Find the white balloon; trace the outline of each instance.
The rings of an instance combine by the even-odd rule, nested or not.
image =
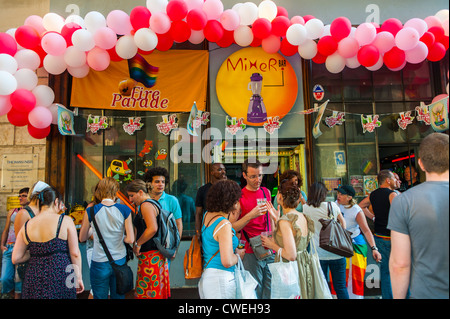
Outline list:
[[[85,64],[80,67],[68,67],[68,71],[73,77],[78,78],[82,78],[86,77],[89,73],[90,71],[90,67],[86,64]]]
[[[442,22],[443,22],[449,19],[449,10],[447,9],[443,9],[439,11],[434,15]]]
[[[187,3],[188,11],[190,11],[194,9],[202,9],[204,1],[205,0],[185,0],[186,5]]]
[[[11,74],[15,74],[18,69],[18,64],[14,57],[8,54],[3,53],[1,54],[0,55],[0,70],[5,71]]]
[[[318,51],[316,42],[310,39],[307,40],[299,46],[298,50],[300,55],[303,59],[305,59],[309,60],[315,57]]]
[[[103,27],[106,27],[106,18],[100,12],[94,11],[90,11],[92,12],[87,13],[84,19],[85,26],[87,30],[93,34],[99,29]]]
[[[68,47],[64,55],[64,60],[67,65],[71,67],[79,67],[86,63],[86,52],[82,51],[77,48],[73,46],[69,46],[71,47]]]
[[[58,123],[58,106],[62,106],[61,104],[53,103],[55,104],[51,104],[48,108],[52,115],[52,124],[57,125]],[[65,108],[64,105],[63,107]]]
[[[383,65],[384,61],[383,62],[383,57],[384,56],[380,55],[379,59],[376,64],[370,67],[365,67],[370,71],[376,71],[380,69]]]
[[[199,31],[193,30],[192,30],[190,38],[189,37],[189,42],[191,42],[193,44],[198,44],[202,43],[205,39],[205,38],[203,30],[197,30]]]
[[[54,102],[55,96],[54,92],[51,88],[46,85],[37,85],[32,91],[32,92],[36,98],[36,105],[47,107],[48,107]]]
[[[348,68],[355,69],[362,65],[358,61],[357,55],[353,56],[355,57],[347,58],[346,61],[346,65]]]
[[[161,12],[166,13],[166,9],[168,2],[167,0],[147,0],[146,3],[147,7],[150,11],[153,14],[159,12]]]
[[[84,19],[81,16],[73,14],[72,14],[68,16],[65,21],[65,24],[71,23],[75,23],[83,28],[87,27],[85,25]]]
[[[5,71],[0,70],[0,95],[9,95],[13,93],[17,88],[17,81],[15,77],[10,73]]]
[[[74,32],[72,36],[72,40],[73,46],[82,51],[89,51],[95,47],[95,43],[94,38],[92,33],[85,29],[79,29]]]
[[[158,38],[154,31],[148,28],[142,28],[137,31],[136,31],[134,36],[134,40],[138,48],[145,51],[151,51],[155,49],[158,43]]]
[[[277,5],[272,1],[268,0],[263,0],[260,4],[258,8],[258,14],[259,18],[264,18],[270,21],[274,20],[276,18],[278,11]]]
[[[40,57],[35,51],[27,49],[24,49],[17,52],[14,57],[17,62],[18,65],[18,69],[27,68],[27,69],[36,70],[39,68],[41,62]]]
[[[38,77],[35,71],[28,69],[19,69],[14,75],[17,81],[17,89],[25,89],[30,91],[34,89],[37,86],[38,82]]]
[[[43,25],[46,30],[49,31],[61,32],[62,29],[65,23],[65,21],[63,17],[55,13],[48,13],[44,15],[43,20]]]
[[[322,33],[321,37],[327,36],[331,36],[331,29],[330,31],[331,25],[329,24],[324,26],[323,35]]]
[[[316,39],[320,37],[323,33],[324,29],[324,25],[322,21],[318,19],[310,19],[305,23],[305,27],[307,32],[307,35],[309,39]]]
[[[428,29],[427,23],[422,19],[418,18],[413,18],[409,20],[404,24],[403,28],[411,27],[417,30],[421,38],[423,35]]]
[[[258,8],[255,3],[249,2],[247,2],[243,4],[243,5],[239,7],[238,12],[240,19],[240,24],[243,25],[248,26],[246,25],[251,25],[255,22],[258,17]]]
[[[44,67],[47,72],[54,75],[58,75],[63,73],[66,70],[67,66],[64,60],[64,56],[62,55],[60,56],[46,55],[43,62]]]
[[[253,41],[254,40],[254,36],[252,31],[251,28],[245,25],[240,25],[234,32],[234,37],[236,44],[237,44],[242,47],[246,47],[250,45]]]
[[[307,34],[307,30],[304,25],[298,24],[292,24],[288,29],[286,35],[286,37],[288,41],[291,45],[298,46],[302,44],[307,40],[308,40]]]
[[[327,57],[325,64],[326,67],[329,72],[334,74],[339,73],[345,68],[346,64],[346,60],[338,53],[335,53]]]
[[[125,35],[120,38],[117,42],[116,47],[116,53],[122,58],[126,60],[133,58],[137,53],[138,52],[138,48],[134,40],[133,36],[129,35]]]

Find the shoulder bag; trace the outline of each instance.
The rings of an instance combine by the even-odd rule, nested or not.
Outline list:
[[[322,228],[320,232],[319,247],[325,250],[333,253],[343,257],[352,257],[354,253],[353,252],[353,247],[351,235],[351,232],[343,228],[341,224],[335,219],[332,213],[331,203],[328,201],[328,215],[329,219],[321,219],[318,221],[322,224]]]
[[[117,265],[111,255],[101,234],[95,219],[95,215],[91,218],[93,219],[93,223],[97,233],[98,238],[113,269],[116,279],[116,290],[117,294],[124,295],[130,291],[134,288],[133,275],[131,268],[126,263],[123,265]]]

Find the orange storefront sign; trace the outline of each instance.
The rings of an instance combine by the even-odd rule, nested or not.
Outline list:
[[[187,112],[191,110],[193,103],[196,102],[198,110],[204,111],[206,107],[209,55],[207,51],[180,50],[172,50],[164,52],[157,51],[145,56],[137,55],[134,59],[117,62],[112,62],[107,70],[98,72],[91,69],[90,73],[85,78],[73,78],[71,106],[75,107],[135,111]]]

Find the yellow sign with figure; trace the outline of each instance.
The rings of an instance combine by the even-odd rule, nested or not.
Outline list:
[[[222,65],[217,75],[216,84],[216,91],[219,102],[224,110],[230,117],[239,119],[243,117],[245,125],[256,126],[261,126],[271,118],[279,117],[280,120],[289,113],[297,100],[298,92],[298,82],[296,74],[289,62],[280,54],[268,54],[261,48],[250,47],[238,51],[228,57]]]

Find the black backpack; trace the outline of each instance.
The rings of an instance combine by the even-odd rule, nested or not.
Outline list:
[[[173,213],[163,209],[160,203],[152,199],[149,199],[144,202],[149,202],[153,204],[157,209],[159,213],[156,218],[157,220],[158,229],[157,232],[152,239],[154,243],[163,256],[167,258],[173,258],[180,243],[180,236]]]

